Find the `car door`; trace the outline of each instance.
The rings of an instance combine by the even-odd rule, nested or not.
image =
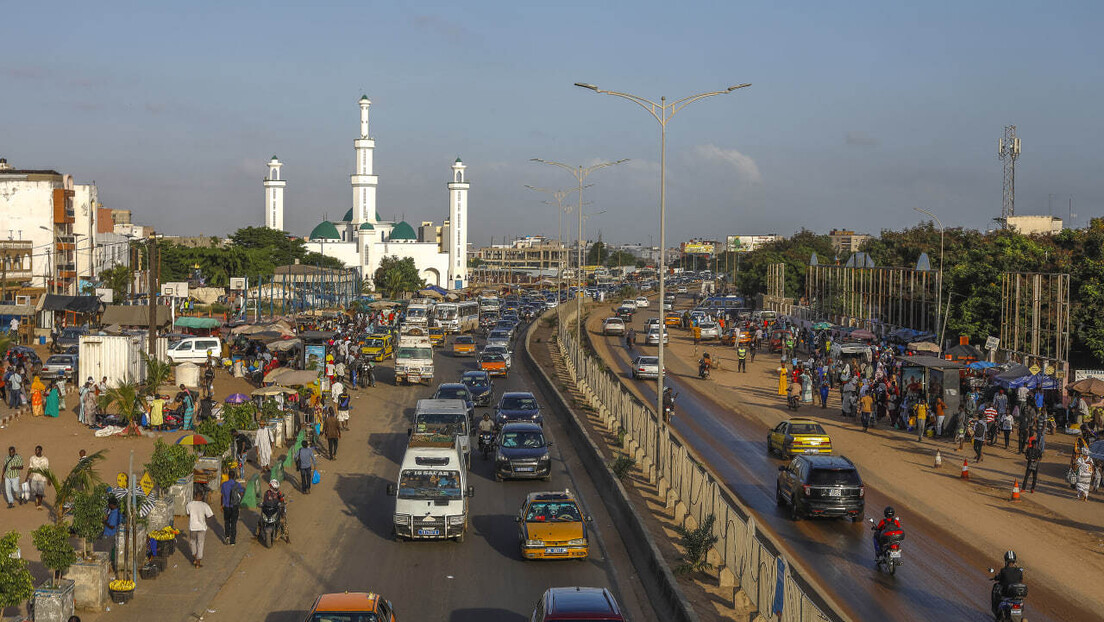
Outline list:
[[[784,495],[788,498],[791,504],[796,503],[794,497],[795,481],[798,478],[799,468],[798,460],[792,460],[782,473],[782,483],[781,487]]]
[[[772,448],[782,451],[784,439],[788,431],[789,423],[787,422],[782,422],[772,430],[770,437],[770,443]]]

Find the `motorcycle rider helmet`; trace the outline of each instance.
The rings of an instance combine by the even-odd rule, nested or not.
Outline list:
[[[1004,559],[1006,563],[1012,563],[1016,562],[1016,554],[1013,550],[1008,550],[1004,555]]]
[[[884,510],[884,517],[888,519],[895,517],[895,509],[891,506],[887,506]]]
[[[278,490],[280,486],[280,482],[276,479],[272,479],[269,483],[271,488]]]

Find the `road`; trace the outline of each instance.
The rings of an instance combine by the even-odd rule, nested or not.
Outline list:
[[[406,432],[417,399],[429,397],[439,382],[458,380],[462,370],[476,367],[474,358],[461,359],[438,353],[435,357],[436,375],[432,386],[394,386],[391,363],[378,367],[377,386],[355,395],[350,432],[342,439],[337,462],[320,461],[323,483],[308,497],[291,492],[292,545],[278,543],[269,551],[250,541],[253,550],[208,608],[207,620],[253,619],[268,622],[300,622],[318,593],[348,590],[372,590],[391,600],[399,620],[460,622],[492,620],[514,622],[529,620],[536,601],[548,586],[609,586],[634,620],[656,619],[602,502],[568,442],[554,443],[552,482],[494,481],[490,462],[473,453],[472,479],[477,494],[472,500],[471,530],[465,542],[395,542],[390,535],[394,498],[385,496],[385,484],[395,481],[407,438]],[[528,491],[566,488],[576,492],[594,518],[592,533],[598,538],[588,561],[525,562],[519,557],[514,516]],[[496,379],[495,396],[506,390],[534,390],[517,355],[508,380]],[[559,415],[547,412],[548,398],[536,395],[546,410],[546,431],[552,440],[564,438]]]
[[[710,398],[694,370],[681,368],[668,357],[669,382],[679,394],[673,427],[709,464],[770,529],[783,539],[790,555],[799,556],[824,585],[830,586],[855,620],[989,620],[989,583],[985,568],[997,564],[1003,551],[991,551],[986,557],[922,517],[924,512],[895,503],[905,526],[907,538],[904,544],[905,564],[894,578],[880,573],[874,568],[869,526],[842,521],[807,520],[792,522],[776,504],[775,485],[781,460],[765,455],[766,426],[740,416],[733,409]],[[1028,616],[1033,622],[1087,619],[1091,616],[1029,580]],[[630,379],[630,358],[621,338],[596,334],[596,323],[591,322],[591,338],[622,378]],[[892,503],[883,492],[866,485],[866,516],[880,518],[880,509]],[[634,382],[648,402],[655,403],[655,382]],[[643,311],[633,322],[639,336],[643,337],[643,320],[653,315]],[[637,354],[654,354],[655,346],[637,347]]]

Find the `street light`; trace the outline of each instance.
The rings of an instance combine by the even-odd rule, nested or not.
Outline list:
[[[577,209],[578,215],[578,229],[579,233],[578,244],[578,289],[576,293],[577,305],[577,336],[581,343],[583,333],[581,327],[582,301],[579,295],[580,291],[585,291],[585,285],[581,279],[582,273],[583,219],[582,208],[583,204],[582,197],[582,192],[585,187],[584,183],[589,174],[599,169],[622,164],[630,160],[622,159],[610,162],[605,162],[588,167],[579,166],[572,166],[564,163],[536,158],[531,158],[530,161],[553,165],[564,169],[571,173],[577,181],[578,203]]]
[[[660,258],[658,269],[659,283],[659,305],[662,317],[665,294],[665,249],[666,186],[665,182],[666,164],[666,129],[668,121],[684,108],[692,103],[712,96],[726,94],[751,85],[747,83],[730,86],[723,90],[696,94],[668,103],[665,96],[661,97],[659,103],[631,94],[600,89],[593,84],[576,82],[576,86],[591,90],[597,93],[619,97],[633,102],[645,109],[661,126],[661,164],[659,226]],[[661,337],[658,344],[657,409],[659,420],[657,431],[655,464],[657,471],[660,466],[660,441],[665,429],[663,398],[665,373],[664,362],[664,345],[661,332]],[[661,329],[664,324],[661,316]]]
[[[937,289],[937,304],[936,327],[938,328],[941,324],[945,327],[945,322],[940,321],[942,317],[943,313],[941,302],[943,271],[944,243],[944,228],[939,218],[933,213],[923,208],[915,207],[913,209],[930,217],[936,222],[940,230],[940,248],[939,271],[939,281]],[[943,340],[944,335],[941,332],[939,346],[941,355],[944,347]]]
[[[51,282],[51,287],[47,288],[53,293],[57,293],[57,278],[56,274],[57,262],[56,241],[52,240],[47,251],[47,258],[49,259],[50,267],[49,269],[50,273],[49,277]],[[45,226],[39,226],[39,228],[54,235],[54,230]]]
[[[557,254],[558,258],[557,291],[557,306],[560,302],[562,283],[563,255],[564,251],[562,236],[562,231],[563,215],[571,212],[573,208],[569,205],[564,207],[563,200],[575,189],[563,189],[559,190],[535,187],[527,184],[525,187],[534,191],[551,194],[555,202],[549,201],[541,202],[548,205],[556,205],[558,209],[558,236],[557,238],[560,248]],[[584,188],[591,187],[593,184],[588,184]]]

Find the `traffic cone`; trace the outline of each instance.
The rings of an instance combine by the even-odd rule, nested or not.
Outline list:
[[[942,464],[942,460],[941,451],[937,448],[934,459],[934,468],[940,468]]]
[[[964,459],[962,468],[961,473],[961,479],[965,480],[969,480],[969,471],[968,460]]]
[[[1020,501],[1020,488],[1018,484],[1018,480],[1014,480],[1014,485],[1012,491],[1011,497],[1011,501],[1015,502]]]

